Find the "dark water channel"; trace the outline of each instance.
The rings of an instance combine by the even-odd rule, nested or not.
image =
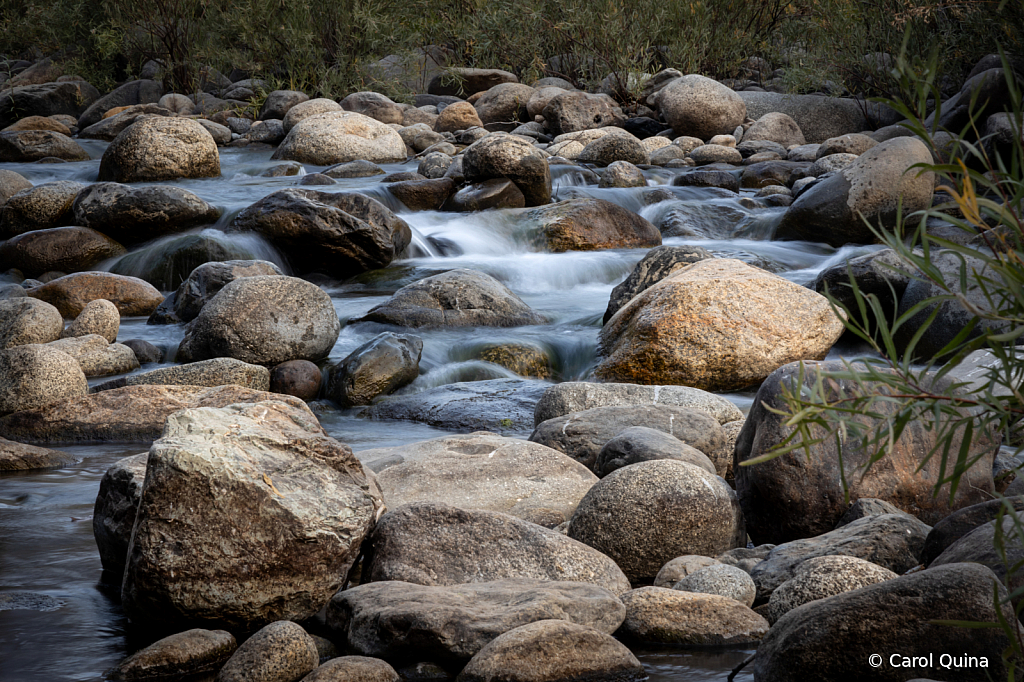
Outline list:
[[[611,289],[627,275],[646,250],[617,250],[555,254],[533,251],[511,211],[463,214],[408,211],[382,191],[378,177],[343,181],[321,191],[364,191],[390,204],[414,229],[413,256],[350,282],[316,281],[331,294],[341,320],[359,316],[412,280],[461,266],[481,270],[499,279],[550,320],[546,325],[514,329],[418,330],[424,341],[420,378],[404,390],[413,392],[448,383],[515,376],[505,369],[472,358],[474,346],[487,342],[522,340],[542,345],[552,356],[557,380],[585,380],[596,363],[595,344]],[[101,477],[117,459],[147,450],[143,445],[106,444],[63,448],[81,461],[65,469],[0,476],[0,682],[96,680],[132,650],[115,585],[103,581],[90,518]],[[751,209],[715,190],[668,187],[671,170],[649,172],[649,188],[599,189],[565,167],[553,167],[558,198],[586,195],[614,201],[658,223],[668,219],[695,227],[690,236],[665,238],[666,245],[698,244],[716,253],[771,266],[793,282],[808,283],[823,268],[874,248],[864,247],[836,249],[822,244],[768,241],[782,209]],[[223,209],[222,226],[241,209],[269,193],[298,184],[298,177],[264,178],[257,175],[272,165],[269,151],[223,149],[221,178],[177,183]],[[653,681],[725,679],[729,671],[751,652],[746,650],[637,650]],[[352,411],[320,414],[325,429],[357,450],[396,445],[445,435],[440,429],[412,423],[384,423],[359,419]],[[37,184],[57,179],[93,183],[105,143],[83,141],[94,161],[51,165],[6,164]],[[237,258],[261,258],[277,262],[287,273],[287,264],[272,248],[255,238],[225,235],[215,227],[194,231],[221,242]],[[141,318],[123,320],[119,339],[140,338],[172,350],[183,336],[180,326],[147,326]],[[329,359],[334,363],[382,330],[377,324],[345,325]],[[161,265],[179,235],[134,250],[133,275]],[[753,395],[729,395],[745,412]],[[416,170],[414,164],[389,166],[387,170]],[[747,672],[736,679],[753,679]]]

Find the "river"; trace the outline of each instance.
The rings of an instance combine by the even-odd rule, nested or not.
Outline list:
[[[611,290],[647,252],[643,249],[551,254],[533,250],[510,210],[468,214],[408,211],[388,195],[376,176],[313,189],[324,191],[363,191],[387,203],[414,228],[411,256],[349,282],[315,280],[330,294],[341,321],[360,316],[412,280],[454,268],[476,268],[500,280],[549,320],[545,325],[512,329],[416,330],[424,342],[420,376],[404,393],[455,382],[516,376],[499,366],[472,359],[474,348],[486,343],[522,340],[544,347],[551,357],[556,381],[586,380],[596,363],[596,340]],[[117,459],[147,450],[143,445],[100,444],[62,448],[80,459],[76,465],[57,470],[5,474],[0,477],[0,682],[95,680],[141,644],[130,639],[119,603],[119,585],[103,577],[90,523],[101,476]],[[810,283],[821,269],[879,247],[846,247],[837,250],[825,244],[769,241],[783,208],[753,209],[717,190],[669,186],[673,170],[647,170],[648,188],[599,189],[571,167],[552,166],[555,197],[597,196],[636,211],[656,224],[671,213],[679,224],[699,226],[687,236],[665,238],[665,245],[699,245],[717,253],[768,266],[798,284]],[[191,231],[221,242],[237,259],[254,257],[274,261],[288,273],[286,262],[273,248],[251,236],[226,235],[220,230],[238,211],[273,191],[297,185],[299,177],[262,178],[259,173],[274,165],[268,150],[222,149],[222,177],[174,182],[224,210],[218,225]],[[744,648],[704,650],[666,648],[636,650],[653,682],[721,680],[752,651]],[[444,435],[445,431],[414,423],[388,423],[363,420],[352,410],[320,413],[326,431],[357,451],[406,443]],[[94,182],[105,143],[82,140],[93,161],[61,164],[5,164],[37,184],[54,180]],[[145,318],[123,318],[118,340],[141,338],[172,351],[184,335],[180,326],[147,326]],[[179,235],[134,249],[132,266],[116,268],[124,274],[140,274],[165,262]],[[384,329],[376,324],[345,325],[329,359],[335,363]],[[754,394],[747,392],[727,396],[746,412]],[[385,166],[386,171],[415,170],[416,162]],[[752,680],[748,670],[735,679]],[[34,608],[9,608],[27,603]]]

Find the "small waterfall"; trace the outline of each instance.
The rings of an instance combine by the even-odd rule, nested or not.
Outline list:
[[[260,236],[252,233],[226,233],[214,228],[202,228],[196,231],[166,236],[144,245],[121,257],[102,264],[100,268],[116,274],[133,276],[145,280],[162,291],[173,291],[198,266],[208,262],[232,260],[265,260],[275,263],[287,274],[288,269],[284,258]]]

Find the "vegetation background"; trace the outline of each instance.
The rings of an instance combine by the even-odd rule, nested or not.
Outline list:
[[[207,66],[228,74],[235,68],[277,87],[300,89],[311,95],[337,97],[369,87],[403,100],[412,94],[408,86],[371,65],[389,54],[411,66],[432,58],[447,65],[506,69],[527,82],[545,75],[561,75],[583,86],[595,86],[610,73],[618,96],[627,99],[642,87],[642,76],[668,66],[717,78],[742,77],[765,83],[776,68],[785,68],[784,85],[788,91],[848,92],[899,98],[899,80],[890,76],[892,53],[905,43],[908,55],[922,57],[935,47],[941,55],[939,85],[953,92],[972,65],[998,40],[1008,52],[1020,54],[1024,45],[1022,3],[993,0],[609,0],[148,0],[1,0],[0,5],[0,56],[17,59],[53,56],[65,61],[65,73],[77,73],[104,91],[139,74],[148,59],[163,63],[162,77],[169,88],[185,94],[199,89]]]

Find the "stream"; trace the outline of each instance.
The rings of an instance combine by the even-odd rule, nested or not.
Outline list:
[[[401,392],[415,392],[453,382],[515,377],[509,370],[472,358],[483,343],[522,341],[543,347],[551,357],[555,381],[587,380],[597,362],[596,340],[612,288],[626,277],[647,249],[549,253],[534,251],[511,209],[470,214],[409,211],[386,192],[378,176],[338,181],[337,185],[311,187],[320,191],[361,191],[384,202],[411,225],[414,235],[409,257],[350,281],[313,280],[330,294],[342,322],[358,317],[413,280],[455,268],[474,268],[499,279],[549,321],[543,325],[509,329],[415,330],[424,342],[419,378]],[[119,585],[102,574],[90,521],[101,477],[117,459],[145,451],[145,445],[105,444],[62,447],[80,461],[63,469],[0,475],[0,681],[102,680],[103,673],[145,642],[131,642],[119,603]],[[768,267],[795,283],[808,284],[823,268],[881,247],[833,247],[817,243],[769,241],[783,208],[749,208],[749,202],[721,190],[670,186],[673,169],[648,170],[648,188],[600,189],[572,166],[551,166],[556,200],[589,195],[618,203],[656,223],[671,219],[683,236],[665,237],[665,245],[699,245],[715,253]],[[224,234],[221,230],[238,211],[274,191],[298,185],[299,177],[260,178],[259,174],[274,165],[270,150],[221,148],[222,177],[174,182],[224,210],[218,225],[164,238],[131,251],[129,263],[105,263],[101,268],[138,276],[166,265],[168,251],[192,233],[220,243],[232,258],[258,258],[275,262],[288,274],[287,261],[256,236]],[[653,682],[722,680],[752,649],[636,649]],[[328,432],[357,451],[402,444],[446,435],[446,431],[413,422],[379,422],[357,418],[357,410],[317,413]],[[57,180],[94,182],[105,143],[80,139],[93,161],[59,164],[4,164],[36,184]],[[180,325],[147,326],[145,318],[124,318],[118,339],[143,339],[167,350],[169,361],[184,332]],[[344,325],[328,361],[335,363],[385,329],[379,324]],[[753,392],[727,395],[746,413]],[[384,166],[388,172],[417,169],[414,162]],[[753,680],[747,669],[736,680]],[[527,438],[530,432],[505,434]]]

